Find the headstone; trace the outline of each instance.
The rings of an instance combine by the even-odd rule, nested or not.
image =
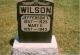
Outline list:
[[[57,43],[54,35],[52,35],[53,16],[53,5],[55,5],[51,2],[43,0],[23,0],[25,1],[21,0],[23,1],[18,2],[17,7],[17,13],[18,27],[18,34],[19,34],[17,38],[16,38],[14,42],[12,51],[12,55],[59,55],[59,53]]]
[[[40,43],[44,43],[42,42],[47,43],[51,42],[52,34],[52,27],[53,23],[52,25],[53,21],[53,5],[55,5],[51,2],[43,0],[24,0],[19,2],[18,1],[17,8],[17,13],[18,27],[19,41],[22,42],[29,42],[33,43],[31,42],[36,43],[34,42]]]

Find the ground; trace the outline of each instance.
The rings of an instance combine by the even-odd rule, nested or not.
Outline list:
[[[80,1],[78,0],[54,0],[54,13],[53,28],[53,33],[56,37],[59,49],[61,53],[61,55],[79,55],[80,50],[79,43],[80,31],[79,27],[80,25],[79,20],[80,22],[79,13],[79,9],[80,11],[79,7],[79,3]],[[16,37],[17,33],[18,35],[17,29],[17,25],[16,10],[16,0],[0,0],[0,55],[10,55],[11,50],[12,46],[11,43],[12,42],[11,40]]]

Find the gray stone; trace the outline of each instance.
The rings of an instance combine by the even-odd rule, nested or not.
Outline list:
[[[52,42],[50,43],[19,43],[17,37],[14,43],[13,48],[12,55],[59,55],[59,53],[57,43],[55,37],[56,36],[52,36]]]

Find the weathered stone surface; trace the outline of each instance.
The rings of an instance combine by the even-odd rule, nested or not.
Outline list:
[[[12,55],[59,55],[58,50],[57,43],[54,35],[52,38],[52,43],[19,43],[16,39],[13,46],[13,48]]]
[[[33,49],[25,49],[21,48],[19,49],[13,49],[13,55],[57,55],[57,53],[58,53],[56,49],[50,48],[37,48],[39,49],[35,48],[37,49],[31,48]]]

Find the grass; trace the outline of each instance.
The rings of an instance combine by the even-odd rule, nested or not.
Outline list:
[[[54,5],[54,14],[53,29],[53,33],[56,37],[58,43],[59,49],[63,55],[79,55],[80,50],[79,45],[79,39],[80,35],[79,37],[80,32],[79,27],[80,26],[79,19],[79,0],[55,0],[54,3],[55,7]],[[13,37],[14,39],[17,34],[17,25],[16,10],[16,1],[14,0],[0,0],[0,55],[10,55],[11,50],[12,46],[10,45],[10,41]]]

